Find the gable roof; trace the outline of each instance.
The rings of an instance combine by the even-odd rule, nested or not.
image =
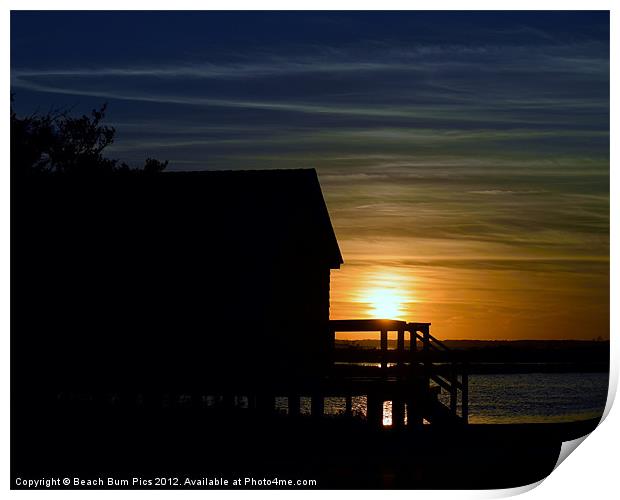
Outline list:
[[[275,170],[261,170],[166,172],[158,176],[165,187],[162,194],[178,205],[172,209],[180,217],[184,214],[219,239],[219,244],[249,246],[259,253],[278,254],[286,260],[319,260],[332,269],[338,269],[343,262],[342,257],[321,189],[316,169],[279,169]],[[163,210],[169,204],[164,202]]]

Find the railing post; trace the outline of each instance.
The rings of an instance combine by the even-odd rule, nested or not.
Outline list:
[[[405,331],[403,328],[402,330],[398,330],[397,335],[397,348],[398,352],[402,355],[404,353],[405,349]]]
[[[422,342],[423,342],[422,348],[424,359],[424,366],[425,386],[428,392],[430,385],[430,379],[432,368],[430,357],[430,334],[428,325],[424,325],[421,329],[423,336]]]
[[[456,416],[457,412],[457,405],[458,391],[457,386],[458,382],[456,362],[452,362],[451,365],[450,390],[450,409],[452,414]]]
[[[417,350],[417,332],[416,327],[412,326],[409,326],[410,338],[410,350],[412,354],[416,352]]]
[[[428,352],[429,348],[430,340],[430,333],[429,328],[426,324],[422,329],[423,339],[423,351],[424,351]]]
[[[464,423],[468,423],[468,371],[469,368],[467,362],[462,363],[462,391],[461,395],[462,399],[462,418]]]
[[[336,339],[336,331],[332,328],[328,327],[329,352],[329,359],[328,364],[329,362],[328,370],[333,369],[335,361]]]

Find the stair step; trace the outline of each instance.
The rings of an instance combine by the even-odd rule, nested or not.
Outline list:
[[[425,413],[424,417],[430,422],[434,424],[436,423],[441,424],[458,424],[463,422],[462,417],[453,413],[446,405],[436,400],[432,400],[428,405],[424,413]]]

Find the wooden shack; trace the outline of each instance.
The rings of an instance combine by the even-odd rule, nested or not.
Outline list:
[[[60,176],[33,177],[15,191],[19,225],[13,228],[14,282],[14,364],[21,391],[58,399],[67,394],[161,394],[223,389],[249,383],[263,386],[273,380],[293,380],[311,377],[323,370],[329,360],[332,339],[328,328],[330,271],[343,263],[315,170],[232,171],[110,175],[90,177]]]

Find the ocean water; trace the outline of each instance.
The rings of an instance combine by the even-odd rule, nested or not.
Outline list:
[[[571,422],[600,416],[603,412],[607,399],[608,373],[530,373],[526,374],[499,374],[469,375],[469,423],[534,423]],[[338,415],[345,411],[345,398],[325,398],[325,412],[329,415]],[[366,397],[354,397],[353,402],[353,412],[361,417],[366,417]],[[388,426],[391,422],[391,403],[387,401],[384,405],[384,424]],[[310,414],[310,398],[301,398],[301,414]],[[277,398],[276,405],[281,411],[286,412],[287,398]],[[438,397],[447,405],[449,396],[445,391]]]
[[[608,381],[608,373],[530,373],[528,374],[509,374],[471,375],[469,386],[470,394],[469,403],[470,423],[525,423],[568,422],[597,417],[603,413],[607,399]]]

